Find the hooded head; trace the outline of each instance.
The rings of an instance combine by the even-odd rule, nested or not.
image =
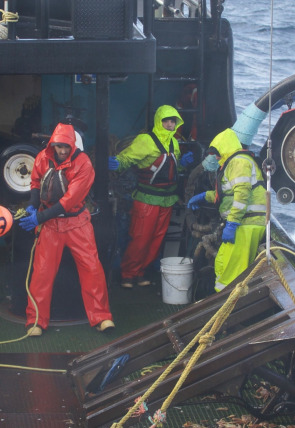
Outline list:
[[[170,141],[171,137],[175,134],[177,130],[183,123],[183,121],[177,110],[173,107],[168,105],[163,105],[158,108],[155,114],[153,132],[157,135],[160,140],[166,140],[166,139]],[[172,132],[168,130],[163,127],[162,120],[167,118],[175,118],[176,124],[175,128]]]
[[[219,154],[220,158],[218,164],[223,165],[227,158],[237,151],[242,150],[242,146],[236,134],[232,129],[229,128],[224,131],[218,134],[213,140],[209,146],[208,153],[213,154]],[[210,147],[213,150],[210,153]]]
[[[57,146],[65,144],[71,147],[70,155],[72,155],[76,148],[75,144],[76,138],[74,129],[72,125],[70,125],[59,123],[56,127],[52,134],[52,135],[48,143],[47,150],[51,152],[52,153],[54,153],[54,146]]]

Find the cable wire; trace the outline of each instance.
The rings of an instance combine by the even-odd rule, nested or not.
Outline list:
[[[270,223],[271,201],[271,169],[272,161],[271,163],[272,155],[271,128],[271,99],[272,77],[272,69],[273,47],[273,0],[271,0],[271,12],[270,35],[270,56],[269,79],[269,113],[268,130],[267,153],[267,188],[266,192],[267,204],[266,229],[266,256],[268,264],[270,264],[271,255],[270,254],[270,243],[271,239],[270,234]]]

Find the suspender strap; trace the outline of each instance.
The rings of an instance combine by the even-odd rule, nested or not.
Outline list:
[[[157,147],[163,155],[167,153],[167,151],[164,147],[162,143],[161,143],[159,139],[154,132],[151,131],[149,134],[153,140]],[[169,151],[170,153],[174,153],[174,147],[172,139],[170,141],[169,147]]]
[[[252,186],[252,189],[254,189],[259,186],[261,186],[265,189],[266,189],[265,182],[261,180],[260,181],[256,181],[258,182]]]
[[[77,148],[71,158],[71,162],[72,161],[77,158],[77,156],[81,153],[83,152],[78,148]]]
[[[62,214],[57,217],[75,217],[82,213],[86,208],[86,205],[84,205],[81,209],[76,212]]]
[[[244,218],[253,217],[260,216],[264,216],[267,214],[264,212],[250,212],[252,213],[247,213],[242,217]]]
[[[155,196],[172,196],[177,195],[177,189],[174,184],[173,186],[174,188],[173,190],[169,190],[169,188],[166,188],[161,190],[161,188],[157,188],[160,190],[154,190],[151,188],[147,188],[143,186],[141,186],[141,183],[138,183],[137,188],[137,190],[143,192],[143,193]]]

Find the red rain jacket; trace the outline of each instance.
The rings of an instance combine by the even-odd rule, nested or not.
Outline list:
[[[80,210],[85,203],[84,201],[94,181],[95,174],[90,158],[82,151],[74,160],[70,160],[76,149],[75,143],[76,139],[73,126],[59,123],[53,133],[47,147],[38,154],[35,160],[31,176],[31,189],[40,189],[40,181],[49,168],[49,159],[53,162],[56,169],[57,170],[65,169],[65,175],[68,182],[68,188],[66,192],[59,201],[66,212],[76,212]],[[50,144],[59,142],[69,144],[72,150],[68,158],[63,163],[59,164],[56,161],[54,155],[54,147]]]

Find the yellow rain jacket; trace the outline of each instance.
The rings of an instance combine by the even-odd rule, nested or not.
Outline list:
[[[240,223],[240,225],[237,229],[234,244],[228,243],[222,243],[215,259],[215,272],[216,276],[215,289],[217,292],[222,290],[250,265],[254,260],[256,256],[258,247],[265,233],[266,193],[263,183],[263,175],[255,160],[250,154],[237,152],[242,151],[242,147],[235,133],[232,129],[227,129],[215,137],[210,146],[215,148],[219,153],[221,157],[219,161],[221,169],[217,176],[219,183],[217,187],[220,189],[219,199],[219,209],[221,217],[228,221]],[[206,191],[206,201],[213,203],[217,200],[217,191]],[[225,162],[233,155],[234,155],[227,163]]]
[[[217,176],[217,181],[221,176],[219,186],[221,190],[219,211],[222,218],[245,225],[265,225],[266,201],[266,196],[262,173],[255,160],[250,154],[238,153],[230,160],[223,170],[222,167],[229,157],[231,157],[234,153],[242,151],[242,147],[235,133],[232,129],[227,129],[215,137],[210,146],[217,149],[221,157],[219,163],[221,167],[221,171]],[[213,203],[217,200],[217,191],[206,191],[206,201]]]
[[[162,154],[149,134],[139,134],[130,145],[117,155],[116,157],[119,162],[119,171],[125,170],[133,165],[136,165],[140,169],[146,168],[152,165],[157,158]],[[174,135],[179,127],[183,124],[183,121],[176,109],[168,105],[163,105],[157,109],[155,114],[153,131],[156,135],[168,153],[171,139],[172,139],[175,158],[179,159],[180,155],[180,151],[178,142]],[[176,182],[174,187],[175,193],[171,195],[171,187],[169,190],[169,195],[163,197],[163,190],[161,196],[148,194],[148,189],[152,188],[154,193],[158,191],[155,187],[147,185],[141,185],[141,189],[146,186],[147,193],[137,189],[133,193],[133,199],[137,200],[146,204],[155,205],[166,207],[172,206],[178,200],[177,189],[177,184]],[[162,125],[162,119],[167,118],[168,117],[176,117],[176,125],[174,131],[166,130]]]

